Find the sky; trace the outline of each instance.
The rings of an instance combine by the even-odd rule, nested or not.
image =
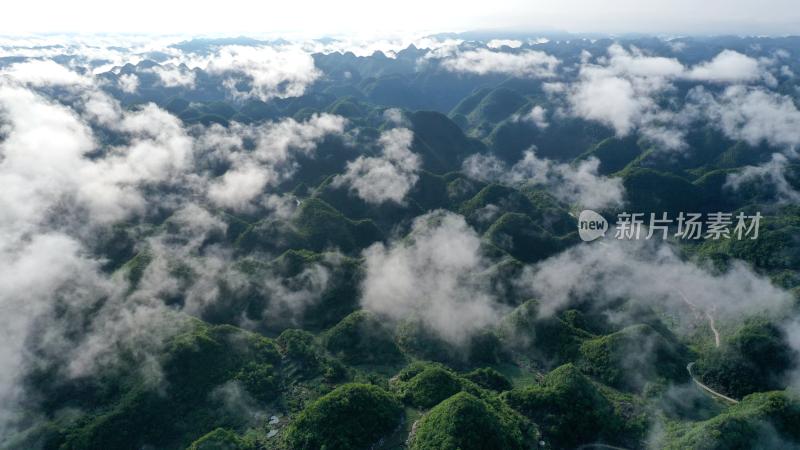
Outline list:
[[[20,2],[5,2],[0,20],[0,34],[53,33],[65,32],[94,33],[120,32],[124,33],[195,34],[271,34],[292,37],[318,37],[324,35],[405,35],[412,33],[482,30],[553,31],[615,33],[708,34],[739,34],[780,35],[800,33],[800,11],[795,0],[573,0],[464,0],[454,1],[408,0],[400,2],[383,2],[372,0],[256,1],[236,0],[214,1],[203,0],[189,1],[140,0],[136,2],[110,2],[106,0],[29,0]]]

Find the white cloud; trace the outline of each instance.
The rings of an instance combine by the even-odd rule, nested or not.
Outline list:
[[[540,105],[536,105],[526,114],[520,116],[516,116],[516,120],[532,122],[535,125],[540,129],[546,129],[549,125],[547,118],[547,110]]]
[[[480,75],[493,74],[504,74],[518,77],[547,78],[555,76],[555,71],[560,62],[556,57],[540,51],[528,50],[516,53],[501,52],[484,49],[479,49],[459,52],[454,55],[441,60],[441,64],[445,69],[455,72],[472,73]]]
[[[333,182],[334,186],[348,185],[359,197],[367,202],[377,204],[389,201],[402,204],[406,196],[418,179],[417,173],[420,166],[420,157],[410,150],[413,139],[413,133],[408,129],[402,127],[383,132],[380,137],[379,143],[382,147],[382,154],[377,157],[369,157],[361,156],[355,160],[348,163],[345,174],[335,176]]]
[[[177,119],[151,105],[135,111],[123,112],[91,87],[86,87],[79,96],[86,118],[69,108],[15,84],[0,83],[0,126],[3,136],[0,146],[0,200],[3,219],[0,223],[0,288],[2,343],[0,348],[0,401],[3,405],[1,414],[11,405],[19,388],[16,378],[29,365],[27,349],[35,346],[49,362],[70,361],[66,376],[77,376],[116,357],[118,351],[130,345],[134,354],[144,356],[145,346],[141,343],[155,340],[158,330],[178,330],[174,326],[158,328],[169,316],[163,303],[121,301],[125,281],[101,274],[100,262],[89,256],[84,239],[96,240],[95,232],[105,225],[128,217],[140,211],[146,203],[141,185],[181,179],[178,174],[185,166],[190,144]],[[87,122],[96,118],[100,110],[121,134],[120,145],[95,154],[99,144]],[[85,322],[82,314],[90,309],[93,313]],[[57,304],[61,309],[57,318],[52,311]],[[42,330],[32,334],[35,324]],[[89,328],[77,330],[78,323]]]
[[[465,160],[462,170],[473,178],[513,185],[542,185],[559,200],[585,208],[600,210],[622,205],[624,198],[624,189],[621,179],[605,177],[598,175],[599,160],[592,158],[577,163],[573,165],[558,163],[551,160],[538,158],[533,151],[525,151],[522,159],[510,167],[492,155],[473,155]]]
[[[57,364],[62,370],[61,376],[72,377],[96,373],[97,369],[118,364],[121,350],[131,355],[148,382],[160,379],[156,354],[169,335],[181,330],[181,314],[166,305],[162,294],[173,288],[186,298],[185,311],[198,311],[218,298],[217,279],[223,277],[237,288],[226,253],[210,250],[198,256],[202,237],[225,226],[197,205],[187,203],[187,198],[203,198],[209,187],[206,173],[196,171],[194,156],[197,142],[178,119],[152,103],[126,109],[101,89],[101,81],[82,76],[50,61],[37,61],[10,66],[0,77],[0,285],[0,433],[5,436],[6,414],[20,396],[19,376],[33,364]],[[317,141],[327,134],[343,132],[345,119],[324,114],[300,123],[289,120],[260,127],[244,127],[241,135],[221,133],[215,144],[230,144],[209,153],[210,157],[228,158],[235,171],[249,162],[273,168],[279,176],[291,174],[294,169],[293,152],[313,153]],[[92,246],[101,245],[112,224],[158,209],[174,210],[183,205],[173,218],[188,235],[175,240],[163,254],[153,245],[154,268],[145,270],[141,288],[130,294],[125,277],[105,275],[91,253]],[[189,286],[166,278],[171,266],[159,265],[165,255],[188,262],[198,276]],[[255,146],[244,149],[243,138],[251,139]],[[281,207],[273,196],[264,202]]]
[[[118,77],[118,85],[121,90],[126,93],[135,93],[137,90],[139,85],[139,81],[138,77],[134,74],[125,74]]]
[[[696,65],[687,73],[686,77],[693,80],[726,83],[738,83],[759,80],[762,71],[757,60],[732,50],[724,50],[717,55],[710,61]]]
[[[180,87],[192,89],[196,86],[196,73],[191,69],[199,68],[211,74],[221,76],[223,85],[234,99],[256,98],[266,101],[272,98],[285,98],[303,95],[307,86],[320,77],[321,73],[315,66],[310,53],[297,46],[274,47],[270,46],[224,46],[216,48],[214,53],[202,56],[183,52],[169,46],[177,38],[151,38],[147,43],[138,42],[133,36],[128,39],[110,39],[106,42],[100,38],[93,39],[91,45],[84,42],[64,45],[76,38],[65,38],[54,42],[47,40],[34,40],[30,45],[42,45],[46,47],[25,47],[20,39],[11,42],[16,45],[9,51],[8,56],[17,56],[21,53],[40,58],[69,57],[69,67],[84,69],[88,75],[83,75],[49,59],[36,59],[14,64],[0,71],[0,75],[31,86],[79,86],[88,87],[94,83],[93,75],[116,68],[117,76],[119,67],[127,63],[135,64],[143,59],[143,55],[152,50],[171,56],[165,63],[141,70],[155,74],[160,85],[167,87]],[[133,93],[138,85],[134,74],[126,74],[119,77],[119,86],[124,92]],[[0,48],[0,57],[6,53],[4,49]]]
[[[636,303],[653,306],[684,316],[695,313],[686,307],[684,296],[701,309],[714,311],[719,322],[758,312],[776,314],[782,312],[791,305],[792,299],[790,294],[772,285],[769,280],[755,273],[744,263],[734,262],[727,272],[721,273],[682,260],[670,246],[650,241],[621,241],[612,239],[588,245],[579,245],[527,269],[527,275],[520,281],[542,302],[543,312],[552,312],[576,298],[590,298],[597,306],[610,305],[615,299],[628,299]],[[692,321],[682,321],[686,325]]]
[[[396,58],[398,53],[412,45],[418,49],[428,49],[430,54],[446,55],[452,53],[464,41],[460,39],[433,37],[425,33],[414,34],[402,33],[395,36],[385,38],[373,36],[340,36],[334,39],[319,40],[315,39],[300,40],[298,46],[309,53],[323,53],[323,54],[352,52],[355,56],[367,57],[377,52],[381,52],[388,58]]]
[[[579,84],[569,97],[575,114],[586,119],[597,121],[610,126],[621,136],[629,134],[636,125],[636,120],[643,115],[645,111],[653,106],[652,101],[647,97],[638,96],[632,83],[624,78],[593,75],[585,75],[584,81]]]
[[[77,202],[75,206],[86,209],[92,222],[113,222],[143,211],[146,202],[138,189],[145,184],[180,183],[180,176],[189,165],[191,158],[192,142],[178,119],[152,104],[132,111],[122,111],[116,102],[100,92],[87,87],[82,98],[86,118],[79,116],[74,110],[50,101],[28,89],[0,84],[0,107],[3,111],[5,139],[0,145],[0,183],[3,187],[0,201],[7,215],[6,223],[13,224],[18,221],[30,224],[47,218],[46,212],[56,205],[65,202]],[[87,156],[99,146],[86,119],[95,119],[121,133],[127,139],[123,144],[106,149],[101,158]]]
[[[687,46],[686,42],[680,41],[668,41],[667,44],[671,50],[672,52],[677,53],[683,52],[686,48]]]
[[[598,64],[586,63],[581,65],[579,81],[568,90],[568,99],[573,114],[586,119],[600,122],[614,129],[618,136],[625,136],[638,127],[659,128],[657,120],[661,115],[653,96],[671,88],[670,80],[681,75],[685,69],[676,59],[648,56],[634,48],[630,53],[617,43],[608,48],[608,58],[598,58]]]
[[[8,410],[22,395],[19,378],[27,368],[27,341],[30,337],[29,332],[37,321],[51,313],[50,308],[58,300],[64,302],[65,306],[71,306],[87,297],[95,300],[97,295],[108,294],[108,284],[102,281],[98,274],[98,262],[84,257],[80,244],[73,239],[60,233],[43,233],[24,240],[9,241],[3,234],[0,244],[0,334],[0,422],[0,436],[3,432]],[[56,335],[58,330],[44,328],[41,333]]]
[[[744,167],[741,171],[728,175],[725,186],[736,190],[746,185],[758,187],[763,185],[774,189],[779,202],[800,202],[800,194],[786,178],[786,170],[791,161],[797,159],[800,145],[800,112],[791,97],[772,92],[762,87],[742,86],[731,86],[716,96],[701,87],[693,89],[688,97],[700,120],[708,120],[722,131],[725,135],[734,140],[742,140],[755,147],[765,142],[783,152],[773,154],[770,160],[760,165]]]
[[[363,308],[399,321],[410,318],[419,319],[434,332],[451,343],[462,344],[475,332],[498,321],[505,309],[501,306],[487,288],[478,281],[480,273],[487,269],[488,265],[480,253],[480,236],[466,224],[463,217],[449,212],[435,211],[415,219],[409,238],[388,244],[377,243],[363,251],[365,276],[362,286],[361,304]]]
[[[228,161],[232,167],[226,173],[212,181],[208,193],[209,199],[216,205],[237,210],[244,210],[253,206],[253,202],[267,186],[273,186],[293,175],[296,169],[294,153],[312,155],[318,143],[329,135],[342,134],[347,121],[339,116],[328,114],[318,114],[303,122],[298,122],[290,118],[277,122],[254,126],[233,123],[227,128],[216,125],[205,130],[198,140],[200,151],[212,151],[217,157]],[[254,144],[253,150],[245,150],[244,139],[251,140]]]
[[[27,89],[0,84],[0,109],[3,113],[3,130],[6,138],[0,143],[0,153],[4,157],[0,161],[0,205],[5,215],[0,227],[17,230],[35,223],[43,217],[48,208],[56,202],[63,193],[75,188],[79,181],[76,176],[83,166],[83,155],[92,150],[95,144],[91,130],[70,110],[62,106],[50,103]]]
[[[82,177],[78,192],[79,198],[88,205],[97,220],[107,222],[119,220],[135,212],[143,212],[146,202],[137,189],[142,185],[163,183],[172,184],[179,184],[183,174],[189,169],[192,158],[192,140],[182,127],[180,120],[153,104],[149,104],[138,110],[124,113],[114,127],[129,136],[130,142],[122,147],[110,149],[106,157],[90,163],[86,162],[76,176]]]
[[[613,44],[608,49],[607,67],[613,74],[627,77],[639,83],[645,83],[659,87],[665,78],[671,78],[681,76],[684,70],[683,66],[677,59],[658,56],[648,56],[633,46],[629,52],[618,44]]]
[[[230,255],[214,246],[201,250],[209,234],[224,232],[226,224],[197,204],[152,197],[151,191],[186,190],[195,200],[242,211],[257,202],[287,212],[294,202],[264,190],[289,178],[297,169],[296,154],[313,155],[324,137],[344,133],[345,119],[324,113],[303,122],[288,119],[259,126],[236,124],[186,130],[178,119],[153,104],[127,110],[100,89],[100,82],[47,59],[11,64],[0,76],[0,310],[0,414],[18,393],[17,378],[27,365],[26,343],[40,338],[51,354],[67,360],[68,376],[82,376],[115,361],[120,347],[130,350],[145,369],[158,376],[151,347],[178,329],[175,314],[163,305],[164,294],[185,293],[185,310],[196,314],[219,299],[219,278],[239,288],[241,280],[230,268]],[[450,342],[460,343],[474,331],[496,322],[506,309],[479,279],[489,266],[479,252],[480,237],[457,214],[437,212],[416,219],[410,239],[375,245],[366,250],[363,306],[398,320],[415,315]],[[624,296],[643,302],[664,300],[673,307],[679,299],[668,289],[679,285],[699,303],[732,316],[759,306],[749,300],[756,297],[771,309],[786,303],[786,296],[741,264],[724,276],[685,262],[669,251],[584,246],[536,267],[533,288],[553,308],[573,294],[599,294],[603,300]],[[577,85],[549,83],[551,95],[567,92],[577,114],[608,124],[621,134],[637,130],[666,142],[676,136],[655,125],[677,123],[652,100],[671,88],[671,80],[686,79],[727,83],[757,81],[751,58],[728,51],[688,70],[673,60],[615,47],[606,58],[585,58]],[[763,166],[749,167],[728,179],[731,186],[761,178],[788,186],[782,172],[799,142],[800,115],[791,98],[759,88],[736,86],[716,95],[698,96],[700,108],[730,137],[756,144],[765,141],[786,151]],[[320,75],[309,54],[290,49],[226,47],[207,57],[171,54],[224,77],[236,95],[265,99],[302,94]],[[146,269],[139,290],[128,296],[124,280],[104,276],[83,242],[97,230],[155,207],[173,207],[184,204],[171,218],[185,234],[173,242],[157,238],[150,241],[154,262]],[[624,197],[620,180],[598,176],[596,158],[567,166],[526,153],[521,161],[510,167],[491,157],[473,157],[465,166],[474,176],[509,183],[540,183],[564,201],[598,209],[619,204]],[[418,178],[419,158],[410,151],[412,132],[401,127],[381,134],[381,155],[355,159],[339,179],[366,200],[402,202]],[[558,60],[543,53],[458,52],[443,45],[443,54],[456,70],[547,78],[556,72]],[[317,264],[294,279],[301,288],[291,289],[279,278],[267,280],[265,289],[276,301],[275,311],[300,307],[318,298],[331,279],[327,269]],[[136,59],[142,56],[86,46],[64,52],[84,52],[71,67],[92,69]],[[65,338],[79,321],[55,320],[51,313],[56,300],[73,312],[93,309],[87,335],[73,342]],[[187,263],[199,277],[188,287],[165,275],[176,259]],[[195,165],[196,151],[230,169],[216,178]],[[158,75],[165,85],[193,85],[186,70]],[[547,111],[538,105],[520,118],[547,127]],[[58,102],[37,91],[68,86],[69,102]],[[120,76],[119,87],[126,92],[136,92],[138,76]],[[385,117],[399,127],[405,121],[397,110],[387,110]],[[112,134],[114,145],[104,145],[96,126]],[[46,325],[43,335],[31,333],[34,321]],[[50,57],[63,50],[40,50],[38,57]],[[718,305],[719,295],[732,299],[730,305]],[[786,190],[788,200],[798,202],[797,192]],[[602,286],[589,277],[606,277]],[[244,80],[244,92],[233,86]]]
[[[705,81],[719,83],[737,83],[759,80],[763,74],[758,61],[728,49],[720,53],[711,60],[687,69],[676,59],[646,55],[634,47],[629,51],[617,44],[608,47],[608,58],[599,58],[596,63],[581,63],[579,80],[570,87],[567,98],[573,115],[602,123],[614,129],[618,136],[625,136],[637,130],[665,149],[682,149],[686,146],[683,141],[684,115],[661,106],[655,101],[658,96],[674,89],[673,82],[679,80]]]
[[[20,83],[27,84],[37,87],[52,86],[86,86],[92,83],[91,77],[85,77],[51,60],[32,60],[13,64],[1,72],[0,74]]]
[[[408,126],[408,121],[405,117],[402,110],[395,108],[389,108],[383,111],[383,118],[394,125],[399,126]]]
[[[516,48],[521,47],[523,43],[519,40],[507,39],[492,39],[486,44],[488,48],[494,49],[498,49],[505,46],[512,48]]]
[[[716,98],[701,88],[695,89],[691,94],[691,100],[701,108],[706,117],[719,126],[722,131],[732,139],[743,140],[754,146],[764,141],[774,146],[789,149],[796,149],[800,143],[800,113],[791,97],[771,92],[759,87],[731,86]]]
[[[783,324],[783,330],[786,336],[786,340],[788,345],[796,354],[800,354],[800,318],[796,317]],[[796,361],[790,376],[789,389],[795,393],[800,393],[800,364]]]
[[[618,136],[626,136],[639,127],[649,130],[651,135],[657,137],[663,135],[662,124],[666,114],[658,107],[653,98],[656,94],[671,89],[670,80],[683,74],[684,68],[677,60],[671,58],[647,56],[635,48],[629,52],[619,45],[615,44],[608,48],[608,57],[598,58],[598,64],[586,63],[581,64],[579,80],[567,90],[567,99],[570,105],[572,114],[585,119],[600,122],[614,129]],[[671,141],[661,143],[666,146],[671,145]]]
[[[786,172],[789,161],[787,157],[779,153],[775,153],[768,162],[755,166],[746,166],[737,172],[729,174],[726,180],[725,187],[736,190],[748,185],[756,189],[766,186],[774,188],[779,202],[784,202],[792,204],[796,204],[800,203],[800,192],[797,191],[786,178]]]
[[[189,89],[195,88],[196,78],[195,72],[184,67],[171,65],[167,65],[165,66],[154,66],[148,70],[158,76],[161,85],[167,87],[181,87]]]
[[[212,74],[226,76],[225,84],[233,98],[257,98],[264,101],[274,98],[296,97],[302,95],[307,87],[321,76],[321,72],[315,67],[313,59],[309,53],[294,47],[282,47],[278,48],[266,46],[257,47],[235,46],[221,46],[210,56],[184,56],[171,61],[176,64],[184,63],[191,68],[198,67]],[[239,88],[242,82],[248,86],[244,89]]]
[[[262,193],[269,180],[267,171],[253,164],[245,164],[240,167],[228,171],[213,183],[209,186],[208,196],[211,201],[217,205],[235,210],[242,210],[247,209],[253,199]]]

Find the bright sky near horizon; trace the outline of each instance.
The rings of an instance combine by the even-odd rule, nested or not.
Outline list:
[[[681,34],[758,34],[771,35],[800,34],[800,9],[796,0],[519,0],[461,0],[457,1],[411,0],[390,3],[373,0],[326,0],[261,1],[231,0],[218,1],[198,0],[194,1],[142,0],[126,3],[103,0],[29,0],[5,2],[0,17],[0,34],[76,32],[91,33],[105,32],[182,33],[256,33],[306,37],[316,37],[328,34],[382,35],[483,29],[528,31],[555,30],[575,32],[625,33],[630,32]]]

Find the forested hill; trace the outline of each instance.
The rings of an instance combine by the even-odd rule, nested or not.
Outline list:
[[[613,448],[728,449],[800,448],[800,169],[797,150],[800,139],[800,38],[598,38],[463,35],[433,35],[422,41],[375,50],[330,39],[305,42],[243,38],[190,40],[158,45],[0,43],[0,336],[0,449],[452,450]],[[677,218],[692,213],[706,221],[716,213],[730,214],[729,235],[682,236]],[[590,209],[610,223],[604,238],[583,243],[578,231],[578,216]],[[615,239],[617,219],[640,212],[645,225],[640,239]],[[672,219],[669,228],[645,239],[652,215]],[[739,216],[761,220],[741,238],[734,230]]]

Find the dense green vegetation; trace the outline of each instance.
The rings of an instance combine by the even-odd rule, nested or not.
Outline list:
[[[664,443],[664,448],[673,449],[695,448],[701,449],[758,448],[792,448],[800,435],[797,425],[800,421],[800,400],[783,392],[765,392],[748,395],[738,404],[717,416],[699,423],[676,426],[670,430],[671,439]]]
[[[357,364],[389,362],[396,361],[402,357],[394,339],[392,330],[376,316],[366,311],[356,311],[325,332],[323,339],[324,344],[328,351],[341,358],[345,362]]]
[[[796,355],[786,341],[782,330],[774,324],[762,319],[750,319],[735,334],[726,339],[720,349],[704,354],[697,364],[697,371],[704,382],[738,399],[750,393],[781,389],[788,371],[792,370]]]
[[[456,374],[444,366],[437,364],[416,363],[402,370],[393,380],[399,397],[409,404],[422,409],[428,409],[438,404],[445,399],[462,390],[462,382]]]
[[[128,281],[122,304],[162,299],[169,308],[170,332],[151,337],[161,345],[130,348],[121,345],[113,362],[87,374],[73,375],[69,360],[37,365],[25,359],[20,377],[29,398],[14,418],[19,429],[0,440],[2,450],[378,450],[494,450],[571,449],[595,443],[631,449],[788,449],[800,447],[800,404],[790,387],[799,359],[787,331],[800,308],[800,208],[767,182],[754,181],[732,191],[728,176],[769,160],[776,147],[734,140],[707,123],[686,128],[686,148],[672,155],[638,132],[622,137],[606,125],[561,114],[564,105],[551,101],[542,80],[496,75],[457,74],[419,64],[428,51],[411,46],[390,58],[379,52],[367,57],[348,53],[314,54],[314,63],[325,74],[301,97],[231,100],[213,74],[197,69],[197,90],[159,86],[150,69],[159,63],[147,59],[103,75],[111,84],[124,74],[138,74],[142,88],[135,94],[112,91],[127,109],[151,101],[177,116],[193,133],[204,126],[262,125],[286,118],[302,120],[324,111],[348,118],[346,133],[325,139],[290,162],[292,176],[264,189],[250,208],[228,209],[203,205],[221,226],[197,240],[172,211],[159,210],[94,235],[91,250],[103,273]],[[721,345],[716,348],[705,312],[645,296],[637,303],[626,290],[610,286],[613,298],[578,290],[559,298],[530,293],[531,273],[542,263],[566,250],[603,248],[579,242],[574,220],[581,207],[543,182],[474,179],[462,166],[474,154],[493,155],[511,168],[528,150],[560,167],[574,168],[591,157],[599,160],[598,173],[623,185],[626,203],[602,211],[609,219],[621,212],[763,212],[759,240],[670,240],[678,258],[717,275],[741,264],[784,290],[789,301],[785,310],[745,317],[744,308],[719,319]],[[433,255],[400,254],[447,281],[412,288],[413,301],[432,299],[423,289],[450,293],[469,285],[468,301],[489,292],[498,301],[485,324],[462,323],[460,305],[438,312],[452,327],[471,330],[464,339],[449,338],[419,314],[393,315],[395,289],[381,292],[381,315],[364,303],[367,249],[393,250],[416,239],[409,233],[416,217],[439,210],[462,216],[479,241],[474,271],[449,278],[451,268],[433,264],[453,243],[434,249]],[[402,202],[370,203],[335,181],[355,158],[380,156],[379,136],[397,125],[414,132],[410,150],[421,158],[415,181]],[[77,345],[106,298],[77,312],[70,309],[68,291],[52,315],[69,322],[63,347]],[[691,42],[677,58],[702,62],[722,48],[778,50],[767,40],[719,40]],[[583,50],[605,55],[610,39],[541,43],[565,61],[579,61]],[[720,402],[694,384],[687,369],[689,362],[698,381],[741,402]],[[39,361],[38,341],[50,339],[48,316],[31,346],[30,361]],[[644,53],[665,54],[663,41],[632,40]],[[522,118],[536,105],[550,112],[546,126]],[[580,268],[567,264],[557,284],[582,281]],[[787,186],[800,190],[800,169],[793,162],[785,173]],[[180,45],[203,53],[218,41],[195,40]],[[686,88],[680,85],[659,101],[681,103]],[[225,163],[203,160],[202,171],[224,174]],[[781,88],[799,104],[796,85],[781,79]],[[139,317],[124,318],[137,335]],[[158,194],[179,204],[167,188]],[[274,192],[282,204],[267,207]],[[394,107],[401,118],[387,119]]]
[[[611,334],[583,342],[580,350],[582,358],[581,366],[583,371],[594,376],[610,386],[626,390],[641,390],[645,382],[679,382],[686,381],[688,377],[685,367],[688,361],[685,350],[678,344],[670,341],[648,325],[635,325]],[[631,354],[641,353],[633,359]]]
[[[599,388],[571,363],[552,370],[537,385],[510,391],[502,395],[508,404],[540,425],[544,439],[552,442],[556,448],[571,448],[583,443],[602,441],[623,445],[636,443],[642,436],[646,425],[641,411],[633,398]]]
[[[368,447],[395,428],[400,422],[402,410],[399,403],[390,394],[375,386],[360,384],[346,384],[329,393],[307,407],[286,430],[286,442],[289,449],[306,450],[317,449],[346,450]]]
[[[186,331],[173,338],[165,352],[164,376],[167,383],[166,392],[157,392],[144,381],[121,379],[122,383],[135,383],[118,397],[114,397],[107,407],[70,425],[60,437],[52,437],[53,448],[82,449],[132,448],[147,444],[165,447],[185,446],[206,432],[222,426],[239,426],[241,419],[230,413],[218,414],[219,403],[210,393],[223,384],[239,379],[243,380],[247,389],[254,389],[261,398],[271,399],[279,394],[275,368],[281,358],[272,340],[227,325],[213,327],[192,319],[188,324]],[[224,431],[216,434],[228,436]]]
[[[451,397],[439,404],[421,419],[410,448],[414,450],[479,450],[497,448],[514,450],[526,448],[527,435],[526,423],[512,412],[497,410],[493,406],[466,392],[462,392]]]
[[[247,444],[233,432],[229,430],[218,428],[202,437],[191,444],[187,450],[247,450]]]
[[[509,390],[513,387],[511,381],[501,373],[490,367],[476,369],[465,374],[464,377],[469,380],[484,388],[499,392]]]

